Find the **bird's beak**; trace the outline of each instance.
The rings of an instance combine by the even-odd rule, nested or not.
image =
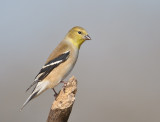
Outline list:
[[[85,35],[84,38],[86,40],[91,40],[91,37],[89,35]]]

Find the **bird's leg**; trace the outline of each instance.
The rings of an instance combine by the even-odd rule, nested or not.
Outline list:
[[[68,86],[67,85],[67,82],[63,81],[61,81],[59,82],[64,84],[63,88],[64,87]]]
[[[51,89],[53,90],[55,94],[54,93],[54,97],[58,97],[56,96],[58,95],[54,88]]]

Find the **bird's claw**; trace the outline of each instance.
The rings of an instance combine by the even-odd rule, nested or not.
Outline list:
[[[64,86],[64,89],[67,85],[67,82],[63,81],[59,82],[64,84],[63,88]]]

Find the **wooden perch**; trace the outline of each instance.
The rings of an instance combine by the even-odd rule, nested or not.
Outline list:
[[[73,103],[74,105],[76,90],[77,92],[77,81],[74,76],[70,78],[66,86],[67,87],[62,88],[58,95],[54,101],[50,110],[48,117],[47,122],[67,122],[72,109]]]

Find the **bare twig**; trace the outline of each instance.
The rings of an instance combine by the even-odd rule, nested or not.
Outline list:
[[[73,103],[74,105],[76,90],[77,92],[77,81],[74,76],[71,78],[70,78],[66,86],[63,88],[61,90],[56,98],[53,103],[48,116],[47,122],[67,122],[72,109]]]

